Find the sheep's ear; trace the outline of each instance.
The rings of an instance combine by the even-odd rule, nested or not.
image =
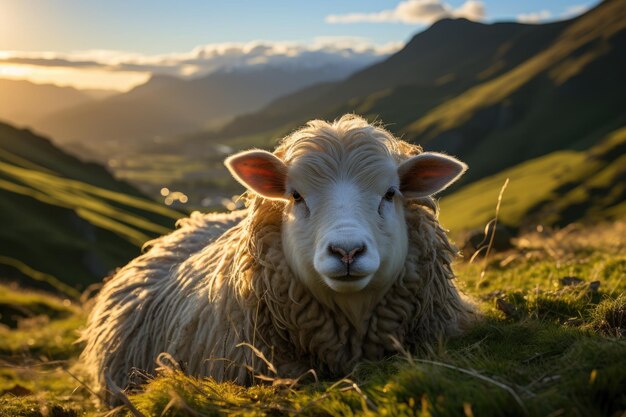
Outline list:
[[[286,199],[286,184],[287,168],[283,161],[271,153],[259,150],[251,150],[238,153],[227,158],[224,163],[234,177],[237,180],[248,189],[268,199]]]
[[[443,190],[456,181],[467,169],[467,165],[460,161],[452,157],[443,154],[426,152],[413,157],[402,163],[398,169],[398,173],[400,178],[400,190],[405,196],[410,198],[428,196]]]

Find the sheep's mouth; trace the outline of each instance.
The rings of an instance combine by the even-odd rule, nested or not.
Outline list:
[[[352,282],[357,281],[362,279],[366,276],[365,275],[361,275],[345,274],[347,275],[329,277],[332,279],[340,281],[348,282]]]
[[[322,277],[327,286],[334,291],[340,293],[352,293],[360,291],[366,287],[369,283],[371,281],[372,275],[358,274],[339,274],[331,276],[322,275]]]

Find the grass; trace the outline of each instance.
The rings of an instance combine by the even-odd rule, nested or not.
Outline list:
[[[19,130],[0,123],[0,239],[3,243],[0,255],[0,269],[4,278],[26,282],[41,288],[52,289],[76,298],[88,284],[99,281],[113,270],[139,254],[141,246],[149,239],[167,233],[182,214],[146,198],[128,184],[117,180],[100,166],[83,162],[64,153],[45,139],[24,130]]]
[[[486,319],[466,334],[436,346],[429,355],[415,356],[405,352],[381,362],[363,364],[344,380],[315,382],[310,377],[297,384],[291,380],[277,380],[272,384],[244,388],[233,384],[188,377],[173,369],[165,369],[141,391],[127,397],[142,415],[188,416],[227,415],[264,416],[300,415],[317,416],[499,416],[618,416],[626,410],[626,294],[626,221],[591,227],[571,226],[565,229],[530,233],[518,238],[515,249],[469,263],[466,259],[456,265],[460,287],[477,301]],[[72,377],[80,346],[72,343],[84,319],[83,307],[45,294],[24,292],[16,288],[0,287],[0,306],[10,305],[31,314],[22,314],[13,325],[0,328],[0,354],[5,365],[0,372],[0,393],[9,390],[19,393],[0,395],[0,415],[103,415],[107,411],[96,409],[87,388]],[[133,415],[126,407],[115,411],[119,415]]]
[[[541,202],[554,196],[557,188],[571,177],[578,175],[578,168],[584,160],[584,154],[572,151],[560,151],[521,164],[496,175],[473,183],[446,197],[441,200],[442,224],[452,230],[473,229],[485,224],[493,217],[493,202],[497,200],[498,194],[507,177],[510,181],[501,209],[501,219],[503,223],[510,225],[519,225],[527,214],[528,210]]]
[[[570,151],[557,151],[514,166],[495,175],[476,181],[441,199],[441,221],[444,226],[456,232],[478,228],[487,223],[493,216],[493,203],[506,179],[510,181],[503,200],[500,215],[500,222],[515,228],[530,228],[540,224],[545,226],[564,225],[582,218],[591,221],[614,218],[626,215],[624,169],[626,158],[623,153],[626,142],[626,128],[622,127],[606,135],[600,143],[584,152]]]

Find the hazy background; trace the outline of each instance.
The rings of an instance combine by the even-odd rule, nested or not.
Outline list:
[[[310,2],[252,1],[205,2],[125,1],[100,2],[0,0],[0,275],[5,279],[76,293],[136,256],[144,241],[173,229],[175,220],[193,210],[226,210],[235,208],[242,190],[221,165],[225,155],[251,147],[272,149],[277,140],[312,118],[332,119],[350,111],[383,123],[394,133],[429,150],[447,152],[469,163],[470,170],[461,183],[441,196],[442,222],[458,239],[483,227],[494,215],[496,201],[504,181],[509,178],[500,213],[501,226],[511,234],[547,227],[562,227],[572,222],[590,223],[620,218],[626,213],[626,79],[626,3],[622,1],[442,1],[438,0]]]

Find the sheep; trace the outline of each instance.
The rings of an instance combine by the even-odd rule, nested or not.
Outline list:
[[[225,214],[194,214],[178,223],[177,231],[148,243],[146,252],[118,271],[104,286],[96,298],[81,339],[87,343],[79,359],[94,388],[111,402],[110,388],[128,386],[130,369],[138,368],[153,374],[158,354],[166,351],[190,375],[250,385],[257,375],[269,375],[268,361],[281,377],[296,377],[311,369],[325,377],[344,376],[363,360],[377,360],[397,352],[397,343],[414,351],[426,349],[443,338],[461,332],[475,317],[471,304],[465,301],[454,284],[451,264],[457,253],[437,220],[437,205],[432,196],[457,180],[468,167],[448,155],[426,152],[355,115],[346,115],[331,123],[315,120],[283,139],[273,153],[260,150],[245,151],[230,157],[224,162],[235,178],[247,188],[246,209]]]

